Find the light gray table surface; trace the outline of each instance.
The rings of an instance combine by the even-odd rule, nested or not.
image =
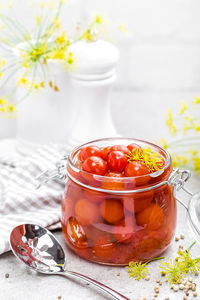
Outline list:
[[[62,300],[68,299],[73,300],[83,299],[92,300],[111,299],[96,288],[78,280],[71,280],[67,278],[55,275],[47,276],[28,270],[25,266],[18,262],[11,252],[0,255],[0,300],[57,300],[58,296],[62,296]],[[61,231],[58,231],[54,233],[63,246],[66,253],[68,269],[87,275],[115,289],[129,298],[134,300],[146,298],[148,300],[153,299],[155,283],[156,279],[160,277],[159,272],[159,262],[154,262],[149,264],[149,268],[151,275],[151,281],[146,281],[142,280],[138,282],[130,278],[127,271],[124,267],[116,267],[104,266],[88,262],[78,257],[69,250],[65,244]],[[168,249],[164,254],[166,259],[174,258],[179,245],[181,244],[185,247],[189,246],[194,240],[187,223],[186,218],[186,210],[182,206],[178,204],[177,228],[176,235],[185,234],[185,239],[178,242],[173,241]],[[184,295],[182,291],[175,293],[171,290],[169,285],[162,278],[163,284],[160,288],[160,292],[157,299],[164,299],[168,297],[171,299],[182,300]],[[187,186],[191,191],[195,192],[200,191],[200,177],[193,175]],[[197,243],[190,252],[195,256],[200,256],[200,247]],[[188,200],[188,196],[184,193],[180,193],[180,197],[186,204]],[[195,299],[200,299],[200,287],[197,287],[198,297]],[[5,273],[9,273],[9,278],[5,278]],[[195,278],[196,282],[199,281],[199,278]],[[193,299],[192,295],[187,299]],[[120,272],[120,276],[116,275]]]

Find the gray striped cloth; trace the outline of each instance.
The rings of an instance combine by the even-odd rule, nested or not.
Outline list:
[[[63,150],[59,149],[54,145],[46,145],[32,152],[26,157],[12,161],[4,157],[4,158],[0,156],[0,254],[1,254],[9,250],[9,236],[12,229],[14,226],[24,223],[34,223],[52,229],[60,227],[61,203],[64,187],[64,183],[54,180],[39,189],[35,189],[36,183],[35,177],[43,171],[47,169],[55,169],[55,163],[61,159]]]

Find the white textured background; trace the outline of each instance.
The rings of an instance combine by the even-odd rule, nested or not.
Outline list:
[[[68,4],[62,13],[65,19],[66,28],[72,29],[77,21],[81,21],[94,13],[100,13],[108,18],[113,26],[120,24],[126,25],[131,33],[126,35],[113,33],[113,37],[120,49],[121,57],[118,69],[118,78],[113,90],[111,98],[111,111],[114,122],[119,132],[126,135],[140,137],[156,138],[164,134],[166,130],[164,122],[166,109],[168,106],[173,108],[178,105],[179,100],[189,100],[194,96],[199,95],[200,88],[200,29],[199,22],[200,0],[194,0],[99,0],[68,0]],[[22,4],[31,0],[14,0],[15,5],[14,14],[18,16],[29,27],[31,8]],[[10,137],[15,136],[16,132],[15,121],[5,120],[0,115],[0,138]],[[149,115],[148,122],[142,118],[148,112]],[[7,1],[0,0],[2,3]]]

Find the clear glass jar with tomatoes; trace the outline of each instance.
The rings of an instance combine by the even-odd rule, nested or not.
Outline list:
[[[173,187],[168,180],[173,170],[170,155],[161,147],[145,141],[123,138],[111,138],[98,140],[85,144],[73,150],[68,159],[67,171],[68,175],[62,206],[62,230],[68,246],[78,255],[88,260],[102,264],[115,265],[126,265],[131,261],[146,261],[161,254],[169,245],[173,237],[176,225],[176,203],[173,193]]]

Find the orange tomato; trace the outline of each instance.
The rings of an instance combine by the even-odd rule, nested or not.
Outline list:
[[[154,195],[154,191],[153,190],[149,190],[151,191],[140,192],[133,194],[124,196],[123,198],[123,202],[124,206],[128,211],[137,213],[143,210],[147,207],[149,206],[153,199]]]
[[[122,190],[124,188],[124,184],[120,178],[124,177],[122,173],[118,172],[110,172],[105,174],[106,177],[102,183],[102,187],[103,189],[116,190]]]
[[[70,217],[68,220],[67,225],[67,235],[69,238],[70,242],[76,246],[76,247],[80,248],[84,248],[88,247],[88,240],[83,228],[74,217]]]
[[[77,218],[77,220],[82,224],[86,224],[84,225],[95,223],[99,221],[100,215],[99,209],[97,205],[86,199],[81,199],[76,203],[75,208],[75,214]]]
[[[110,223],[115,223],[120,221],[124,216],[123,206],[119,200],[109,199],[105,199],[103,203],[101,204],[100,209],[102,215],[105,220]]]
[[[129,216],[130,217],[127,217],[122,221],[115,225],[113,229],[113,233],[117,241],[124,243],[128,243],[130,242],[132,237],[136,230],[134,222],[133,217]]]
[[[147,229],[154,230],[158,229],[162,224],[164,220],[164,215],[163,211],[160,206],[154,203],[152,203],[152,204],[142,211],[137,214],[136,217],[136,221],[137,225],[144,226],[146,226]]]
[[[94,255],[95,255],[100,258],[104,261],[104,260],[108,260],[112,258],[116,250],[115,245],[112,241],[111,243],[110,237],[107,233],[106,235],[99,237],[95,244],[93,251]]]

